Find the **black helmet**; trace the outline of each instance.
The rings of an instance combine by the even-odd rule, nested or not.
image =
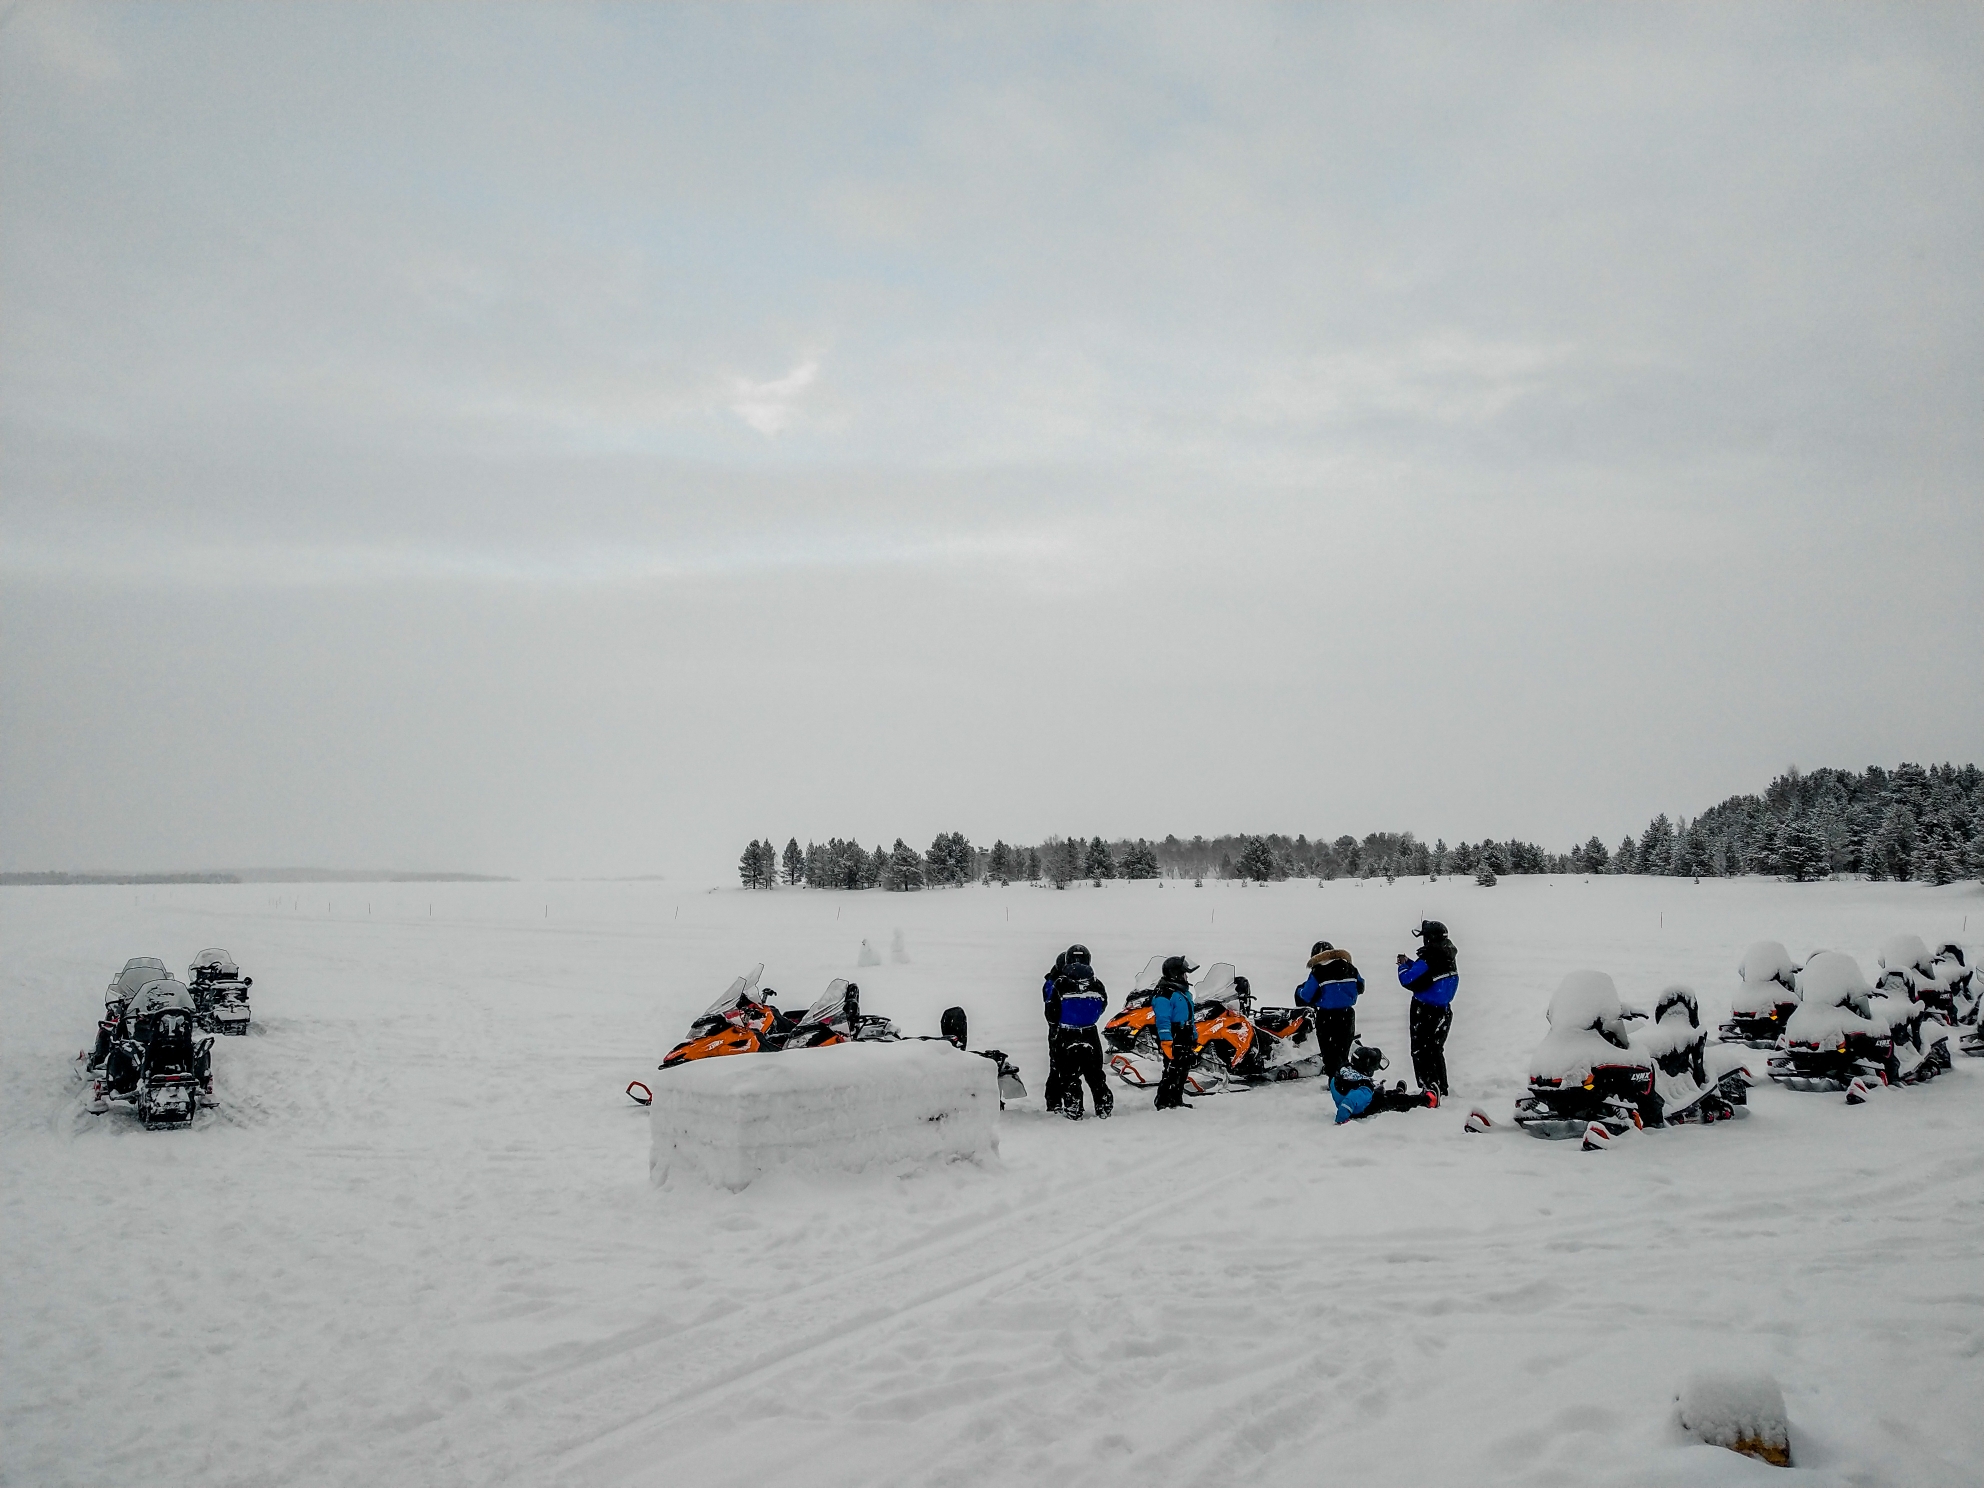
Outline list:
[[[1331,943],[1326,940],[1319,940],[1312,945],[1311,954],[1312,957],[1326,950],[1334,949]]]
[[[1414,933],[1422,940],[1433,941],[1446,939],[1448,935],[1447,927],[1441,922],[1432,920],[1424,920]]]
[[[1200,969],[1181,954],[1166,957],[1162,967],[1162,974],[1166,977],[1181,977],[1186,974]]]
[[[1348,1055],[1349,1066],[1358,1073],[1367,1077],[1373,1076],[1388,1066],[1388,1061],[1379,1048],[1358,1042],[1354,1044]]]
[[[1091,957],[1088,949],[1085,945],[1075,944],[1069,947],[1065,953],[1066,963],[1090,963]]]
[[[1244,997],[1250,994],[1251,986],[1248,978],[1243,975],[1235,975],[1232,985],[1237,995]]]

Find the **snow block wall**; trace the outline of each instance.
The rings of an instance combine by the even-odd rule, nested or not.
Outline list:
[[[938,1041],[862,1043],[698,1061],[666,1071],[652,1082],[650,1175],[658,1186],[685,1179],[735,1191],[774,1171],[819,1172],[900,1169],[935,1161],[996,1156],[999,1096],[995,1063]]]

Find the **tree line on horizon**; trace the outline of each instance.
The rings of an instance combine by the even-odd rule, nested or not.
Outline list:
[[[908,891],[976,882],[1065,884],[1082,879],[1217,878],[1263,883],[1298,878],[1472,876],[1487,885],[1503,874],[1594,873],[1705,877],[1763,874],[1802,882],[1841,873],[1941,884],[1984,876],[1984,773],[1974,766],[1904,764],[1895,769],[1786,771],[1760,795],[1733,796],[1691,820],[1662,814],[1611,849],[1598,834],[1560,854],[1521,839],[1426,843],[1409,830],[1325,839],[1277,834],[1116,839],[1050,836],[1040,844],[976,846],[961,833],[943,833],[922,853],[900,839],[869,851],[853,838],[799,845],[795,835],[780,852],[771,837],[751,841],[739,861],[745,888],[798,887]]]

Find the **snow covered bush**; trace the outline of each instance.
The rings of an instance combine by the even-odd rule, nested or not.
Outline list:
[[[1698,1372],[1685,1382],[1676,1399],[1676,1417],[1681,1428],[1709,1445],[1721,1447],[1783,1467],[1791,1466],[1787,1414],[1780,1386],[1766,1373]]]

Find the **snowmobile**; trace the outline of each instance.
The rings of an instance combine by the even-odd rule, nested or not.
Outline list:
[[[1758,941],[1747,949],[1738,967],[1741,983],[1733,1000],[1730,1017],[1718,1028],[1718,1037],[1722,1042],[1743,1044],[1756,1049],[1773,1049],[1799,1001],[1795,965],[1782,943],[1771,941]]]
[[[1866,1087],[1921,1083],[1950,1067],[1947,1031],[1935,1023],[1925,1032],[1926,1006],[1908,995],[1898,979],[1883,991],[1870,987],[1854,958],[1834,951],[1816,954],[1799,972],[1801,1002],[1769,1063],[1770,1078],[1794,1091],[1853,1091],[1856,1081]]]
[[[1878,959],[1882,972],[1875,989],[1920,1001],[1946,1024],[1954,1025],[1964,1020],[1967,1013],[1974,1017],[1975,1003],[1971,995],[1972,973],[1962,948],[1948,943],[1933,955],[1919,936],[1904,934],[1891,937],[1881,947]]]
[[[167,1009],[147,1020],[150,1026],[138,1031],[142,1036],[121,1041],[122,1050],[136,1069],[135,1081],[125,1089],[113,1088],[107,1075],[96,1083],[89,1108],[95,1115],[107,1112],[112,1103],[132,1105],[146,1130],[191,1124],[201,1105],[211,1103],[212,1092],[210,1059],[213,1037],[194,1039],[194,1016],[179,1009]]]
[[[902,1036],[894,1023],[886,1017],[861,1013],[859,985],[837,977],[802,1015],[794,1020],[775,1014],[775,1028],[770,1036],[772,1048],[783,1050],[823,1047],[846,1042],[898,1041]]]
[[[133,957],[108,983],[105,990],[105,1011],[98,1024],[94,1048],[78,1052],[77,1073],[79,1078],[89,1078],[102,1068],[112,1045],[123,1032],[124,1012],[131,1000],[148,984],[170,976],[157,958]]]
[[[770,992],[760,993],[758,984],[765,968],[760,962],[750,972],[735,978],[728,988],[692,1021],[688,1036],[667,1053],[658,1067],[663,1069],[695,1060],[761,1051],[777,1028],[781,1016],[770,1004]]]
[[[1633,1047],[1654,1061],[1652,1100],[1637,1109],[1648,1126],[1714,1122],[1747,1115],[1748,1074],[1740,1064],[1712,1075],[1706,1061],[1707,1030],[1701,1024],[1698,1000],[1691,988],[1677,984],[1662,989],[1647,1027],[1630,1030]]]
[[[1605,1134],[1601,1141],[1646,1124],[1648,1112],[1659,1110],[1654,1102],[1657,1065],[1651,1053],[1633,1049],[1614,982],[1604,973],[1587,970],[1568,973],[1552,996],[1546,1015],[1551,1030],[1531,1056],[1527,1091],[1515,1103],[1514,1121],[1533,1136],[1553,1139],[1584,1138],[1587,1146],[1595,1145],[1591,1133],[1594,1127]]]
[[[196,1020],[201,1030],[232,1036],[246,1035],[251,1019],[248,991],[253,979],[241,975],[238,967],[227,951],[219,948],[208,948],[200,952],[189,967],[188,985],[196,1003]]]
[[[945,1010],[940,1019],[941,1038],[961,1051],[976,1053],[994,1063],[997,1070],[1002,1110],[1007,1101],[1023,1098],[1028,1093],[1017,1067],[1002,1050],[972,1051],[968,1049],[968,1027],[965,1009],[955,1006]]]
[[[1214,963],[1194,987],[1197,1064],[1186,1080],[1189,1093],[1201,1094],[1323,1074],[1322,1059],[1311,1008],[1256,1008],[1246,978],[1238,977],[1230,963]],[[1104,1036],[1113,1051],[1108,1064],[1124,1083],[1139,1087],[1155,1085],[1162,1072],[1150,1003],[1164,958],[1155,955],[1136,981],[1121,1011],[1104,1025]]]

